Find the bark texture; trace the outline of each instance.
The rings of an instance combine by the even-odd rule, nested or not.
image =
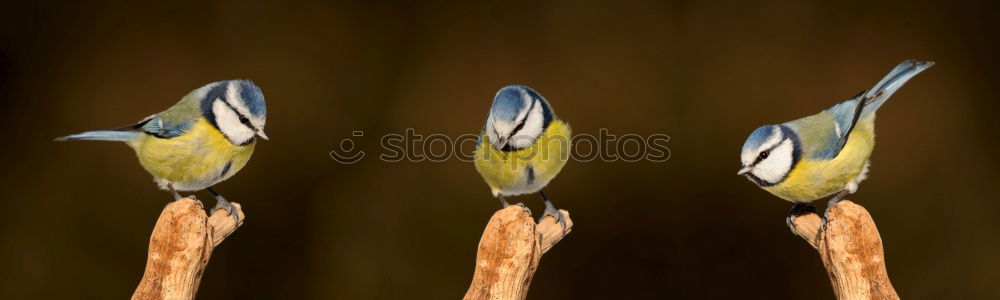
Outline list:
[[[546,216],[537,225],[529,212],[519,206],[513,205],[495,212],[486,227],[479,243],[473,279],[464,299],[525,299],[533,276],[538,267],[541,257],[570,232],[573,224],[567,211],[560,210],[566,217],[567,225],[565,229],[551,216]]]
[[[795,233],[803,238],[818,251],[829,276],[835,294],[838,299],[900,299],[891,284],[886,269],[882,240],[872,217],[864,207],[848,200],[843,200],[830,209],[827,221],[824,228],[820,228],[821,218],[814,212],[804,212],[795,218]]]
[[[211,217],[207,215],[200,202],[189,198],[183,198],[167,205],[162,212],[151,235],[145,272],[131,299],[193,299],[197,292],[201,278],[214,248],[239,227],[244,219],[243,211],[238,203],[231,203],[237,207],[240,223],[236,222],[229,213],[221,209],[214,212]]]

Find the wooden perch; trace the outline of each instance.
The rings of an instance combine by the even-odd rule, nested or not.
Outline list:
[[[201,278],[213,250],[217,246],[243,223],[244,216],[239,204],[231,203],[237,208],[240,220],[237,224],[230,214],[221,208],[208,217],[200,202],[189,198],[183,198],[167,205],[162,212],[153,230],[150,240],[147,262],[143,277],[131,299],[193,299],[197,292]]]
[[[532,278],[538,266],[541,257],[570,232],[573,224],[567,211],[559,210],[566,216],[566,230],[551,216],[546,216],[540,223],[536,224],[529,212],[520,206],[513,205],[495,212],[486,227],[479,243],[473,279],[464,299],[525,299]]]
[[[808,242],[818,251],[829,276],[837,299],[899,299],[889,280],[886,269],[882,242],[876,226],[871,216],[865,208],[848,200],[843,200],[830,209],[824,231],[820,232],[820,217],[814,212],[809,211],[798,214],[794,221],[794,232]]]

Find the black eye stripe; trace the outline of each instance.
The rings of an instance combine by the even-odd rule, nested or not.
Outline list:
[[[753,166],[757,164],[768,157],[770,156],[768,155],[761,155],[764,153],[769,153],[781,145],[786,141],[790,139],[785,138],[787,139],[784,139],[780,142],[764,151],[761,151],[751,166]]]
[[[530,112],[534,107],[538,100],[534,99],[531,105],[527,111],[526,112],[524,118],[521,119],[518,124],[512,131],[510,135],[512,137],[516,135],[523,127],[525,125],[526,121],[530,116]]]
[[[754,166],[763,160],[766,159],[768,155],[765,155],[765,153],[767,153],[771,150],[768,150],[761,152],[761,154],[757,156],[757,157],[753,163]]]
[[[247,117],[243,115],[229,103],[221,98],[216,101],[220,101],[223,103],[228,107],[237,115],[240,122],[248,127],[253,127],[248,118]]]
[[[755,166],[756,165],[764,159],[764,157],[760,156],[758,156],[752,164],[752,166]]]

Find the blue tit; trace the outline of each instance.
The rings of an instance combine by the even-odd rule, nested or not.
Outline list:
[[[872,88],[817,114],[781,124],[761,126],[752,132],[742,148],[741,157],[742,166],[737,175],[744,175],[763,189],[783,199],[796,203],[793,213],[807,205],[811,201],[836,194],[831,200],[828,209],[849,194],[856,191],[860,182],[866,178],[871,154],[875,143],[874,124],[877,109],[911,78],[933,65],[935,63],[908,60],[899,64]]]
[[[134,149],[140,163],[152,176],[161,189],[169,190],[176,199],[182,198],[177,191],[187,191],[208,190],[217,200],[216,209],[221,208],[226,210],[237,219],[235,208],[222,196],[213,190],[212,186],[231,177],[245,166],[253,153],[257,137],[268,139],[263,129],[266,121],[266,109],[264,97],[260,89],[249,80],[230,80],[211,83],[192,91],[171,108],[143,119],[136,124],[112,130],[89,131],[58,138],[59,141],[78,140],[122,141]]]
[[[488,116],[476,146],[475,157],[475,166],[490,188],[494,197],[498,198],[504,207],[509,206],[504,197],[538,192],[547,207],[543,216],[550,215],[556,218],[565,229],[566,224],[565,217],[552,203],[542,190],[561,170],[568,160],[570,152],[571,130],[569,125],[558,118],[547,100],[531,88],[518,85],[511,85],[502,88],[496,93]]]

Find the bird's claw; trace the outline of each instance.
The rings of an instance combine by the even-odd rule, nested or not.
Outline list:
[[[790,210],[786,219],[786,223],[789,228],[793,234],[797,234],[796,229],[796,225],[795,220],[798,215],[804,214],[809,212],[816,213],[816,207],[808,204],[796,202],[792,209]]]
[[[819,226],[818,233],[822,234],[825,230],[827,228],[825,228],[828,222],[826,217],[822,218],[821,218]]]
[[[796,230],[794,229],[796,228],[795,221],[796,215],[789,213],[787,217],[786,218],[786,223],[790,230],[793,234],[797,234]]]
[[[827,206],[824,211],[823,218],[824,221],[828,219],[829,218],[830,210],[839,203],[842,199],[839,199],[835,197],[828,202]]]
[[[567,225],[566,219],[564,214],[553,206],[547,206],[545,211],[539,220],[539,224],[546,216],[551,216],[555,218],[557,222],[561,225],[564,232],[566,231]]]
[[[831,209],[837,205],[841,201],[850,193],[846,190],[839,193],[829,200],[827,206],[824,211],[823,217],[821,219],[819,229],[820,234],[825,231],[825,228],[828,222]]]
[[[522,202],[519,202],[514,205],[519,206],[525,210],[529,215],[531,214],[531,210]]]
[[[216,196],[217,202],[215,208],[213,209],[213,213],[220,209],[224,210],[232,216],[234,223],[239,224],[239,218],[238,209],[223,197],[221,196]]]

